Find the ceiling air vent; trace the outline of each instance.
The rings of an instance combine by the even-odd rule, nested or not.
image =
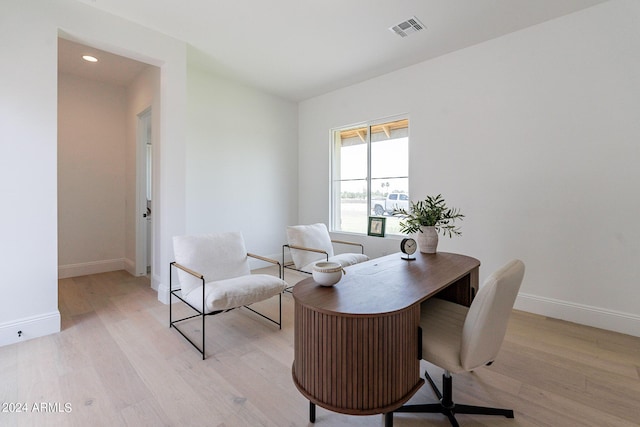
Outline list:
[[[414,16],[394,26],[389,28],[389,30],[397,34],[402,37],[406,37],[416,32],[424,29],[426,27]]]

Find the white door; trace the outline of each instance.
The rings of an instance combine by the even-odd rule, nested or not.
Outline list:
[[[136,174],[137,178],[136,227],[136,275],[141,276],[151,273],[152,247],[152,163],[153,153],[152,148],[151,115],[151,108],[149,108],[138,115],[137,138],[137,165]]]

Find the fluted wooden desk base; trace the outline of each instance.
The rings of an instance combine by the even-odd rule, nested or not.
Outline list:
[[[402,311],[378,316],[345,316],[322,313],[295,303],[295,358],[292,371],[294,382],[301,393],[312,402],[332,411],[355,415],[366,415],[386,413],[398,408],[412,396],[424,383],[419,374],[418,343],[419,304]]]

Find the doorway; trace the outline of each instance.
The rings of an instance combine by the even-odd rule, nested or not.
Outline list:
[[[153,241],[152,224],[152,175],[153,156],[152,133],[152,117],[151,106],[138,115],[137,132],[137,166],[136,170],[137,190],[137,199],[136,244],[136,276],[149,275],[151,271]]]
[[[58,260],[59,279],[120,270],[125,270],[135,276],[147,276],[152,264],[152,198],[152,109],[159,112],[160,71],[158,67],[120,56],[59,37],[58,44]],[[99,62],[83,62],[82,57],[87,53],[97,58]]]

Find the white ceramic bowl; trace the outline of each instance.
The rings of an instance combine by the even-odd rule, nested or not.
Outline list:
[[[312,275],[315,282],[323,286],[333,286],[341,280],[343,273],[346,274],[342,267],[339,263],[331,262],[317,262],[313,268]]]

